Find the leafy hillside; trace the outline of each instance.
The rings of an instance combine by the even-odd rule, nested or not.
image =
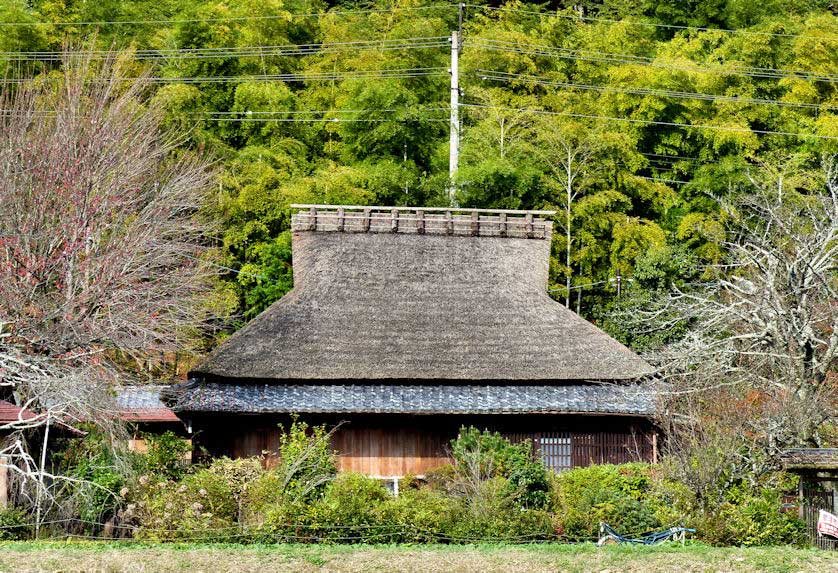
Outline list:
[[[551,293],[593,319],[616,302],[617,275],[625,301],[642,300],[658,289],[712,275],[723,254],[718,245],[727,230],[716,199],[761,185],[805,190],[816,176],[818,157],[838,147],[838,21],[826,2],[708,0],[689,2],[627,2],[615,0],[544,4],[424,5],[414,1],[327,4],[318,0],[270,0],[93,2],[0,0],[0,67],[7,82],[37,72],[48,81],[64,46],[127,49],[137,75],[148,74],[155,88],[150,96],[165,104],[168,125],[187,131],[189,146],[206,150],[223,161],[223,173],[209,215],[222,223],[214,261],[226,269],[217,289],[219,309],[247,320],[268,306],[292,286],[288,204],[295,202],[397,205],[447,205],[450,35],[462,17],[461,86],[461,160],[457,183],[457,203],[470,207],[558,209],[551,272]],[[605,325],[620,335],[620,325]]]

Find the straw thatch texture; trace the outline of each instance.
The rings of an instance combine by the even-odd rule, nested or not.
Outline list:
[[[295,288],[218,348],[191,375],[201,379],[270,380],[282,381],[329,380],[569,381],[638,379],[652,370],[642,359],[576,314],[550,299],[546,292],[550,243],[548,231],[543,238],[419,234],[397,231],[391,233],[323,231],[294,231],[293,242]]]
[[[607,384],[577,385],[471,385],[434,384],[430,385],[338,384],[248,384],[202,383],[192,381],[177,385],[167,390],[166,397],[177,411],[202,412],[270,413],[391,413],[414,414],[553,414],[560,413],[615,414],[651,416],[655,413],[654,393],[644,386]]]

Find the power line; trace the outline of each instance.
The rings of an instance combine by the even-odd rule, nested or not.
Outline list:
[[[244,276],[274,283],[278,283],[282,281],[272,279],[264,275],[259,275],[240,270],[204,259],[181,253],[180,256],[223,270]]]
[[[720,28],[714,28],[646,22],[634,20],[619,20],[597,17],[556,13],[548,13],[531,10],[468,4],[464,5],[468,7],[482,9],[489,11],[502,11],[559,18],[578,21],[596,22],[657,28],[705,32],[717,32],[750,36],[767,37],[793,38],[819,40],[838,40],[837,36],[816,36],[777,32],[765,32]]]
[[[149,76],[123,77],[86,80],[91,82],[132,81],[155,83],[216,83],[273,81],[294,82],[323,81],[353,79],[407,78],[442,76],[448,76],[448,68],[440,67],[422,67],[418,68],[383,69],[371,70],[353,70],[322,72],[268,74],[245,75],[239,76],[185,76],[181,77]],[[0,80],[0,84],[19,84],[31,81],[31,79],[15,79],[8,78]],[[63,77],[46,77],[41,80],[63,82]]]
[[[690,183],[689,181],[669,179],[665,178],[658,178],[646,176],[638,175],[634,174],[633,176],[638,178],[655,182],[671,183],[676,184],[686,184]]]
[[[405,121],[404,119],[392,119],[394,118],[382,119],[352,118],[231,118],[227,117],[221,118],[207,117],[202,119],[206,121],[249,123],[316,123],[320,122],[325,123],[383,123]],[[432,122],[448,122],[448,119],[434,118],[424,118],[423,121]]]
[[[548,57],[578,61],[620,64],[633,64],[677,71],[708,73],[723,75],[733,75],[769,79],[778,79],[793,77],[825,83],[838,83],[838,76],[817,74],[811,71],[743,66],[712,67],[694,62],[686,62],[679,60],[671,60],[621,53],[600,52],[587,50],[577,50],[548,46],[479,39],[467,41],[466,45],[487,50]]]
[[[778,100],[711,94],[696,92],[689,92],[648,88],[632,88],[613,86],[604,86],[555,81],[528,75],[488,70],[478,69],[474,77],[484,80],[506,82],[518,81],[535,85],[559,87],[605,93],[609,92],[651,96],[710,101],[719,101],[733,103],[760,105],[771,105],[781,107],[793,107],[818,110],[823,109],[837,110],[838,106],[820,104],[789,102]]]
[[[475,104],[460,104],[464,108],[487,109],[546,115],[571,117],[585,119],[593,119],[662,126],[704,129],[772,135],[832,140],[838,140],[838,136],[831,136],[793,132],[776,131],[724,126],[660,121],[586,114],[547,111],[528,108],[516,108]]]
[[[594,286],[599,286],[605,284],[613,284],[617,282],[617,278],[609,278],[609,279],[578,285],[572,285],[569,289],[565,286],[550,288],[548,288],[548,292],[564,291],[571,290],[575,290],[593,287]],[[632,283],[634,279],[628,278],[621,279]]]
[[[151,20],[119,20],[83,21],[19,22],[0,22],[0,27],[29,26],[102,26],[168,24],[179,24],[217,22],[236,22],[270,20],[287,20],[289,16],[293,18],[306,18],[313,17],[317,18],[332,15],[388,14],[403,11],[419,11],[438,10],[457,8],[458,4],[440,4],[425,6],[403,7],[387,9],[334,10],[324,12],[302,13],[297,14],[291,13],[256,16],[239,16],[207,18]]]
[[[440,111],[449,112],[449,107],[424,107],[418,106],[410,108],[390,108],[376,109],[372,108],[362,109],[334,109],[312,110],[287,110],[253,111],[249,110],[241,111],[223,111],[197,112],[193,115],[271,115],[285,114],[294,115],[313,114],[346,113],[360,113],[383,112],[392,113],[405,111],[409,109],[412,111]]]
[[[386,51],[448,47],[450,40],[446,35],[441,37],[420,37],[366,41],[333,42],[314,44],[264,45],[233,47],[199,48],[147,49],[130,51],[131,58],[140,61],[150,61],[239,57],[302,56],[341,52],[349,50],[369,50]],[[63,61],[68,53],[61,51],[9,51],[0,53],[0,60],[24,62],[29,61],[56,62]],[[86,50],[77,53],[98,60],[113,58],[114,52],[110,50]]]

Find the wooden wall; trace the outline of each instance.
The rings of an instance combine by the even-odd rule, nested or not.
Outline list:
[[[446,447],[451,438],[446,434],[432,431],[407,428],[382,428],[341,428],[334,436],[333,447],[339,454],[339,470],[363,473],[370,476],[391,477],[400,477],[408,474],[419,475],[449,462]]]
[[[337,452],[339,469],[379,477],[400,477],[408,474],[419,475],[450,462],[449,451],[450,441],[456,437],[461,426],[470,426],[498,431],[515,442],[530,438],[533,444],[533,455],[542,459],[547,466],[557,471],[597,463],[620,463],[639,460],[653,461],[655,454],[655,441],[649,423],[636,418],[567,416],[410,416],[366,415],[341,420],[322,416],[305,418],[311,424],[340,425],[333,437],[332,446]],[[271,465],[271,455],[279,448],[280,424],[287,428],[291,421],[285,417],[239,417],[230,419],[216,418],[196,422],[196,445],[214,456],[226,455],[234,457],[265,456],[267,465]]]

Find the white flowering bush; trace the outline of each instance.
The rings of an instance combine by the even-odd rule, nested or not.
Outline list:
[[[235,493],[226,477],[209,469],[201,469],[177,482],[149,475],[140,476],[135,486],[126,496],[127,502],[122,521],[136,525],[134,538],[158,541],[185,540],[221,541],[235,539],[239,532],[237,521],[238,506]]]

